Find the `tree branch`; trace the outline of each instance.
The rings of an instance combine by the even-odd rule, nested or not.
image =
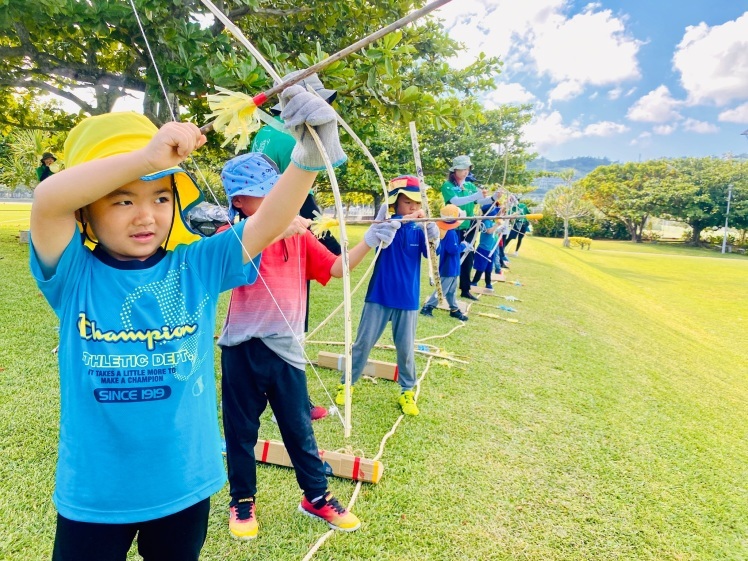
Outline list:
[[[79,106],[85,111],[91,114],[96,114],[96,108],[74,94],[65,90],[53,86],[44,82],[29,79],[7,80],[0,79],[0,86],[9,86],[27,89],[34,88],[44,90],[69,100]]]

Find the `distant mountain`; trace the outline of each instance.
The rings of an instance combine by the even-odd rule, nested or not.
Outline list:
[[[569,169],[573,169],[582,177],[586,175],[599,166],[609,165],[613,162],[607,158],[581,157],[555,161],[540,157],[527,164],[527,169],[535,171],[560,172]]]
[[[574,180],[581,179],[599,166],[611,165],[613,162],[607,158],[581,157],[555,161],[540,157],[527,164],[527,170],[551,173],[557,173],[571,169],[574,170]],[[528,197],[538,201],[542,200],[546,192],[564,183],[564,181],[559,177],[553,175],[546,177],[538,177],[532,183],[537,189],[528,195]]]

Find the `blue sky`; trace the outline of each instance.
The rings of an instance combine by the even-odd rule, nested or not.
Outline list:
[[[487,108],[503,103],[533,103],[535,118],[524,132],[539,154],[554,160],[579,156],[607,157],[619,161],[643,160],[662,157],[701,156],[748,153],[748,137],[740,136],[748,127],[748,0],[605,0],[587,3],[574,0],[454,0],[437,11],[452,36],[468,48],[452,65],[465,66],[480,52],[501,57],[505,67],[496,81],[496,89],[483,97]]]

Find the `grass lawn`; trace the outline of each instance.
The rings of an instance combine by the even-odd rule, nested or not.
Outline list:
[[[669,246],[594,241],[590,251],[562,249],[559,240],[527,238],[507,277],[523,285],[497,284],[497,294],[521,297],[521,303],[486,297],[481,303],[514,306],[519,325],[476,316],[487,308],[472,307],[468,324],[447,338],[428,341],[449,352],[470,357],[466,368],[433,363],[424,380],[419,401],[420,417],[404,419],[384,450],[385,476],[378,485],[365,484],[353,509],[364,522],[358,533],[333,535],[316,554],[315,559],[398,560],[735,560],[748,558],[748,310],[748,258]],[[28,274],[28,246],[18,244],[16,227],[0,227],[0,550],[0,560],[48,559],[52,547],[55,511],[51,501],[56,454],[59,399],[55,356],[50,351],[57,343],[56,320]],[[228,496],[225,488],[213,498],[209,533],[202,560],[302,559],[327,527],[296,512],[300,494],[291,469],[262,465],[258,468],[260,537],[250,544],[230,540],[226,527]],[[396,383],[360,381],[354,395],[353,436],[345,440],[340,422],[329,417],[314,424],[320,447],[329,450],[347,447],[373,458],[383,437],[398,418]],[[316,325],[342,298],[339,280],[325,288],[313,287],[311,326]],[[339,373],[308,368],[309,386],[315,403],[329,404]],[[438,311],[433,319],[419,317],[418,337],[444,334],[457,323]],[[331,487],[344,503],[351,497],[356,483],[331,477]],[[342,341],[342,321],[338,316],[315,339]],[[279,437],[267,414],[261,436]],[[360,312],[364,290],[354,297],[354,325]],[[375,350],[372,359],[395,360],[392,351]],[[311,358],[324,347],[308,346]],[[419,371],[427,363],[418,355]],[[354,272],[356,280],[367,265]]]
[[[0,201],[0,228],[14,228],[27,230],[29,226],[29,219],[31,203],[27,201],[19,202],[6,202]]]

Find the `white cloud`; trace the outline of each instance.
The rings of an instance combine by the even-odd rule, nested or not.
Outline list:
[[[515,103],[529,103],[535,100],[535,96],[529,92],[520,83],[499,83],[494,90],[487,94],[483,101],[484,106],[489,109],[495,108],[502,104]]]
[[[687,27],[673,57],[674,67],[681,73],[681,83],[688,93],[689,104],[712,103],[721,106],[731,101],[748,99],[748,11],[735,20],[711,27],[703,22],[695,26]]]
[[[563,118],[557,110],[553,112],[536,116],[531,122],[526,125],[523,130],[525,139],[534,145],[535,149],[541,152],[552,147],[563,144],[569,140],[578,138],[582,135],[577,126],[568,126],[563,123]]]
[[[584,130],[584,136],[593,136],[606,137],[627,132],[630,128],[625,125],[608,121],[602,121],[588,125]]]
[[[589,10],[568,19],[557,12],[547,26],[536,31],[530,52],[536,63],[539,73],[549,75],[554,82],[571,80],[584,84],[602,85],[613,84],[641,77],[636,57],[641,43],[625,34],[624,21],[613,16],[610,10],[594,12],[595,6],[588,6]]]
[[[677,125],[661,124],[663,125],[658,125],[654,126],[652,130],[655,134],[662,135],[669,135],[673,133],[677,129]]]
[[[682,103],[671,96],[669,89],[666,86],[662,85],[654,90],[643,96],[630,107],[627,114],[628,118],[634,121],[661,123],[678,119],[682,119],[677,109]]]
[[[547,94],[550,101],[563,101],[575,98],[576,97],[583,92],[584,88],[582,84],[573,80],[568,80],[560,83]]]
[[[610,10],[602,10],[599,3],[589,3],[581,13],[568,17],[567,12],[572,9],[570,0],[524,0],[520,2],[499,2],[495,0],[460,0],[441,7],[436,14],[444,23],[451,37],[465,45],[465,51],[448,62],[457,67],[464,67],[473,61],[481,51],[490,56],[499,56],[504,63],[503,74],[510,81],[516,81],[515,77],[533,73],[548,76],[552,82],[551,100],[567,100],[582,93],[586,85],[610,85],[640,77],[637,56],[641,43],[626,33],[624,19],[614,16]]]
[[[693,132],[701,134],[716,133],[720,130],[717,126],[711,123],[691,118],[688,118],[683,121],[682,126],[685,131]]]
[[[647,147],[651,146],[652,142],[652,135],[649,131],[645,131],[641,133],[634,139],[629,143],[630,146]]]
[[[558,110],[548,113],[536,115],[532,122],[523,128],[524,138],[533,144],[536,150],[541,152],[552,147],[561,145],[571,140],[587,137],[607,137],[626,132],[630,129],[624,125],[608,121],[604,121],[590,124],[582,129],[579,123],[564,124],[562,115]]]
[[[748,122],[748,101],[732,109],[726,110],[722,112],[718,115],[718,120],[721,122],[728,122],[744,124]]]
[[[465,61],[449,61],[458,66],[465,65],[472,61],[481,51],[490,56],[500,56],[511,65],[522,60],[518,57],[510,57],[508,53],[518,48],[522,49],[523,40],[518,43],[518,39],[524,38],[536,27],[543,24],[554,14],[559,12],[565,5],[567,0],[527,0],[517,3],[503,2],[499,4],[494,0],[461,0],[457,2],[451,2],[442,7],[436,12],[436,16],[443,19],[451,37],[466,46]]]
[[[607,95],[610,100],[617,100],[622,94],[622,88],[618,87],[609,90]]]

